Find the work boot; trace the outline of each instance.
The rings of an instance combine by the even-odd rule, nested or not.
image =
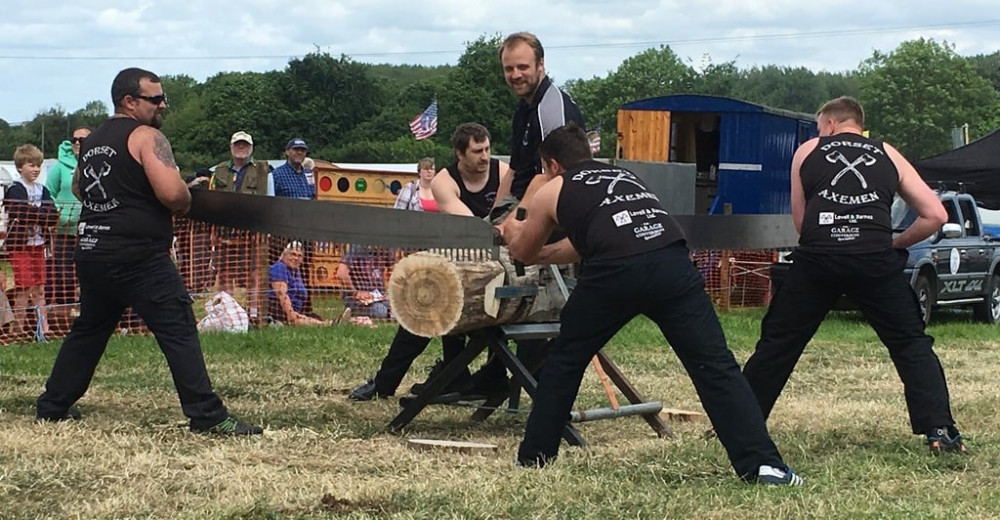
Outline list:
[[[65,415],[61,417],[44,417],[36,414],[36,422],[42,423],[43,422],[61,422],[69,420],[81,420],[82,415],[79,409],[75,407],[70,407]]]
[[[377,386],[373,378],[354,388],[348,396],[349,400],[362,402],[392,396],[392,393],[383,393],[378,391]]]

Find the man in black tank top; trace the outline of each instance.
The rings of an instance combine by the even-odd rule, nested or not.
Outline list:
[[[725,339],[700,274],[691,261],[681,229],[640,179],[626,169],[592,161],[587,136],[580,127],[569,125],[552,131],[539,147],[545,174],[549,179],[529,202],[525,221],[509,220],[499,226],[513,257],[527,263],[568,263],[582,258],[582,268],[573,291],[561,314],[561,331],[550,350],[541,373],[535,399],[516,461],[522,466],[541,467],[557,456],[561,437],[588,363],[620,329],[640,313],[657,323],[689,375],[738,476],[764,484],[802,485],[803,480],[786,466],[767,431],[763,417]],[[569,237],[554,244],[543,245],[557,223],[565,229]]]
[[[901,379],[913,434],[925,435],[932,452],[964,452],[966,448],[952,417],[947,386],[941,364],[932,349],[933,338],[926,334],[917,298],[902,274],[907,257],[906,248],[934,234],[948,218],[945,210],[934,192],[926,185],[910,163],[892,146],[863,136],[864,113],[860,103],[844,96],[826,103],[817,114],[820,136],[805,143],[794,154],[791,173],[791,199],[793,219],[801,239],[785,281],[774,296],[761,326],[761,338],[743,370],[766,418],[769,414],[803,351],[837,298],[845,294],[858,306],[885,345]],[[893,239],[889,210],[896,192],[919,215],[911,226]]]
[[[43,394],[37,400],[37,420],[54,421],[80,417],[73,405],[84,395],[103,352],[125,309],[131,307],[144,320],[167,359],[184,414],[189,418],[191,431],[229,435],[262,434],[262,429],[233,418],[213,390],[205,366],[190,298],[169,253],[172,239],[172,215],[184,215],[191,206],[190,192],[178,172],[169,142],[159,130],[167,100],[158,77],[149,71],[131,67],[118,73],[111,88],[115,114],[88,137],[81,148],[80,163],[74,174],[73,192],[82,202],[75,258],[80,289],[80,315],[62,344]]]
[[[487,216],[492,208],[501,182],[509,173],[508,164],[490,157],[490,134],[486,128],[476,123],[464,123],[457,128],[452,137],[457,160],[442,170],[435,176],[431,186],[440,212],[482,218]],[[414,335],[400,326],[374,378],[352,390],[348,397],[352,400],[365,401],[393,395],[413,362],[428,346],[430,339]],[[506,369],[500,360],[491,358],[476,374],[464,373],[454,380],[438,397],[437,402],[462,399],[507,391]],[[465,335],[442,337],[443,358],[432,371],[431,377],[459,354],[465,346]],[[424,384],[417,384],[410,388],[412,393],[419,393]]]

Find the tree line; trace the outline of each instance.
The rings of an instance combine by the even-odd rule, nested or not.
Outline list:
[[[414,162],[425,155],[437,158],[439,166],[452,160],[450,131],[463,121],[477,121],[491,130],[494,154],[509,154],[511,118],[517,99],[505,85],[498,53],[500,35],[484,35],[469,43],[455,65],[430,67],[409,65],[372,65],[319,52],[290,60],[284,70],[261,72],[220,72],[201,83],[186,75],[163,76],[162,81],[170,102],[162,128],[173,144],[178,163],[186,172],[228,159],[228,137],[237,130],[250,131],[254,139],[257,158],[281,158],[285,141],[302,136],[310,146],[310,156],[335,162]],[[599,128],[603,135],[601,155],[613,157],[618,110],[624,103],[650,97],[683,93],[717,95],[810,114],[825,100],[845,94],[858,98],[867,110],[866,126],[874,136],[891,142],[913,160],[950,150],[952,128],[968,124],[972,140],[1000,128],[1000,53],[963,57],[951,45],[924,38],[904,42],[891,52],[875,51],[853,71],[832,73],[772,65],[738,68],[734,62],[712,63],[708,56],[699,63],[684,62],[668,45],[646,50],[628,58],[606,76],[587,79],[551,78],[570,93],[583,111],[589,128]],[[58,107],[39,113],[29,122],[13,126],[0,119],[0,156],[9,159],[16,146],[27,141],[41,146],[49,158],[77,125],[96,127],[108,116],[108,104],[95,100],[71,114]],[[439,106],[438,135],[419,142],[409,133],[408,122],[435,100]]]

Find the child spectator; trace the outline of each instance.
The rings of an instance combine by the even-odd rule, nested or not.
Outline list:
[[[32,144],[18,146],[14,153],[14,162],[20,176],[5,192],[4,203],[8,217],[8,230],[5,245],[10,258],[14,274],[16,322],[14,332],[28,332],[26,311],[29,299],[38,308],[39,328],[43,336],[50,333],[48,322],[44,288],[46,281],[45,239],[48,229],[57,224],[59,215],[49,191],[42,183],[35,182],[40,174],[43,157],[41,151]]]

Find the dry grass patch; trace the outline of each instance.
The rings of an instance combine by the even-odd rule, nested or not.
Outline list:
[[[809,480],[804,489],[764,489],[737,481],[718,442],[705,436],[708,420],[673,423],[676,440],[658,439],[640,417],[580,425],[589,449],[564,448],[559,461],[542,471],[520,470],[512,465],[526,416],[499,412],[483,423],[470,423],[468,408],[429,407],[398,437],[384,430],[399,408],[394,399],[358,404],[344,400],[347,390],[372,375],[394,331],[391,327],[364,329],[267,330],[243,336],[205,336],[205,350],[212,378],[233,413],[269,428],[265,436],[249,439],[220,439],[188,433],[162,358],[147,338],[115,338],[82,405],[83,422],[35,425],[32,404],[47,376],[56,345],[35,345],[0,349],[0,518],[208,518],[231,519],[308,518],[707,518],[994,518],[996,509],[995,484],[1000,478],[995,419],[1000,390],[993,382],[1000,360],[993,327],[949,322],[933,329],[949,379],[955,413],[975,452],[970,457],[931,457],[919,437],[910,434],[899,379],[873,333],[853,317],[833,316],[810,345],[770,420],[771,431],[788,461]],[[701,411],[689,380],[653,325],[638,319],[615,340],[609,352],[642,392],[670,407]],[[759,328],[760,310],[723,314],[723,324],[739,359],[748,357]],[[497,444],[497,455],[413,451],[404,445],[408,436]],[[597,376],[588,371],[578,405],[581,409],[608,405]],[[419,380],[441,347],[434,342],[402,387]]]

